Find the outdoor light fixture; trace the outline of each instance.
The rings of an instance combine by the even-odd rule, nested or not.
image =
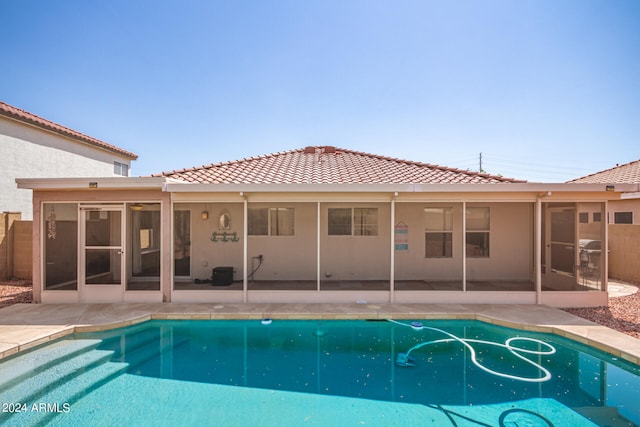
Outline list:
[[[607,185],[606,187],[606,191],[611,192],[615,191],[615,186],[613,185]]]
[[[205,210],[206,211],[202,211],[201,216],[202,220],[208,220],[209,216],[209,212]]]
[[[135,203],[130,205],[131,210],[136,211],[141,211],[143,209],[143,205],[138,203]]]

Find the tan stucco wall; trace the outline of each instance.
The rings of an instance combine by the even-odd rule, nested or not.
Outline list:
[[[421,280],[425,279],[450,281],[455,280],[462,280],[462,239],[460,233],[462,226],[462,203],[396,203],[395,225],[404,223],[408,228],[408,250],[395,251],[395,266],[396,280]],[[452,239],[452,258],[425,258],[425,226],[424,211],[425,207],[438,207],[442,208],[449,207],[453,208],[453,217],[454,229]]]
[[[609,277],[617,279],[640,283],[640,225],[614,224],[609,224],[608,232],[609,236]]]
[[[32,247],[33,243],[32,236],[32,221],[16,221],[14,224],[14,242],[13,275],[18,278],[27,279],[32,279]]]
[[[631,199],[629,200],[612,201],[608,203],[609,219],[609,223],[613,224],[614,218],[614,212],[633,212],[633,225],[640,225],[640,199]]]
[[[608,271],[609,277],[621,280],[630,281],[636,283],[640,283],[640,199],[629,199],[631,200],[610,201],[608,204],[608,216],[609,221],[608,226],[609,262]],[[614,224],[614,212],[633,212],[633,224]]]
[[[32,279],[32,221],[21,221],[21,213],[10,213],[4,212],[0,214],[0,281],[9,278]]]
[[[321,266],[320,270],[321,280],[390,280],[390,203],[352,203],[322,203],[321,208]],[[370,208],[378,208],[378,236],[328,236],[328,208],[355,208],[357,207]]]
[[[15,212],[0,212],[0,281],[14,276],[14,270],[13,266],[14,262],[14,225],[16,221],[20,220],[22,214]]]
[[[274,204],[252,203],[248,205],[252,208],[271,207],[295,208],[295,236],[249,236],[248,245],[249,270],[252,269],[252,258],[263,254],[263,264],[254,274],[254,280],[316,280],[317,262],[317,204],[293,203],[288,202]],[[258,262],[254,259],[253,266],[257,268]]]
[[[413,280],[420,279],[441,280],[462,280],[462,204],[416,203],[397,203],[396,208],[396,224],[403,222],[409,227],[409,250],[395,252],[396,280]],[[531,280],[533,270],[533,208],[531,203],[468,203],[467,207],[489,207],[491,220],[490,241],[490,256],[486,258],[467,258],[467,280]],[[427,207],[448,207],[452,207],[454,224],[453,237],[453,254],[451,258],[429,259],[425,258],[424,214],[423,209]]]
[[[521,203],[517,204],[495,203],[490,203],[476,206],[488,206],[491,210],[490,258],[468,258],[467,265],[467,280],[528,280],[532,278],[533,270],[533,208],[531,204]]]
[[[391,216],[389,203],[320,203],[321,229],[320,280],[386,280],[390,279]],[[408,227],[408,251],[395,251],[395,264],[396,280],[462,280],[462,203],[396,203],[395,224],[405,223]],[[533,208],[531,203],[485,203],[466,205],[490,207],[491,213],[490,258],[467,258],[467,280],[531,280],[533,268]],[[249,203],[249,208],[272,207],[290,207],[295,209],[295,236],[248,236],[248,269],[258,265],[252,258],[263,254],[264,262],[254,275],[255,280],[315,280],[317,272],[317,203],[274,202],[270,203]],[[194,278],[205,279],[211,277],[211,269],[218,266],[230,266],[234,268],[235,280],[241,280],[243,271],[242,240],[236,243],[211,242],[211,233],[218,232],[216,219],[223,209],[227,209],[233,218],[230,232],[236,232],[242,237],[243,205],[239,203],[175,203],[175,209],[190,209],[192,221],[192,274]],[[452,258],[425,259],[424,215],[423,210],[427,206],[454,207],[454,238]],[[328,209],[337,207],[378,207],[378,236],[328,236],[327,223]],[[201,220],[200,213],[206,209],[210,216],[208,221]]]
[[[191,271],[193,279],[209,279],[212,275],[212,269],[216,267],[234,267],[234,280],[242,280],[243,272],[243,203],[237,203],[175,203],[174,210],[189,210],[191,219]],[[225,209],[231,214],[231,229],[227,230],[228,234],[235,232],[239,238],[239,242],[213,242],[211,238],[213,232],[222,233],[223,231],[218,228],[217,217]],[[209,214],[209,220],[203,220],[200,214],[206,210]]]

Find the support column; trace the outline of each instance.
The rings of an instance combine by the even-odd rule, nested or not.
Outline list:
[[[162,247],[161,256],[160,277],[162,297],[163,302],[171,302],[172,297],[172,293],[175,287],[175,262],[174,241],[175,235],[174,231],[175,223],[175,207],[173,199],[173,194],[169,192],[169,196],[164,198],[161,202],[161,221],[162,223],[161,230],[168,230],[168,236],[165,231],[161,236],[161,243]]]
[[[317,284],[317,291],[319,292],[321,289],[321,249],[321,245],[320,241],[321,237],[321,205],[319,200],[317,203],[317,278],[316,276]]]
[[[390,232],[390,295],[389,301],[392,305],[394,303],[395,281],[395,199],[397,196],[396,192],[391,199],[390,210],[390,221],[391,223]]]
[[[246,196],[241,192],[240,195],[243,200],[243,302],[246,303],[248,302],[248,201]]]
[[[467,265],[466,246],[466,201],[463,201],[462,204],[462,281],[463,286],[462,288],[463,292],[466,292],[467,282],[467,273],[466,269]]]
[[[608,292],[608,264],[609,266],[608,255],[609,251],[608,246],[608,234],[609,236],[608,217],[607,215],[608,211],[608,201],[601,204],[601,226],[602,228],[600,233],[602,237],[601,248],[601,258],[600,263],[602,285],[602,291]]]
[[[542,200],[538,197],[536,201],[534,218],[535,223],[534,232],[535,237],[534,242],[535,251],[534,260],[535,278],[536,300],[536,304],[540,304],[542,299],[541,297],[542,279],[542,268],[541,264],[542,260]]]

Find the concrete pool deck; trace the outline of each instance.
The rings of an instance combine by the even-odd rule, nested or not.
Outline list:
[[[181,304],[177,303],[133,304],[18,304],[0,309],[0,359],[76,332],[89,332],[127,326],[149,320],[162,319],[327,319],[455,319],[478,320],[498,325],[539,332],[551,332],[589,345],[640,366],[640,340],[552,307],[543,305],[441,304],[400,304],[388,305],[366,304]]]

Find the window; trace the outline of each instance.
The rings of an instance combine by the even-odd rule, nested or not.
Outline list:
[[[601,213],[599,212],[594,212],[593,215],[593,222],[601,222]]]
[[[328,234],[334,236],[344,235],[349,236],[378,236],[378,208],[328,208]]]
[[[248,234],[254,236],[291,236],[295,235],[295,208],[281,208],[249,208],[248,225]]]
[[[378,208],[354,208],[354,230],[353,235],[358,236],[377,236],[378,232]]]
[[[633,224],[633,213],[631,212],[614,212],[614,224]]]
[[[585,224],[589,222],[589,216],[588,212],[582,212],[580,213],[579,214],[579,223]]]
[[[424,208],[425,218],[425,258],[452,258],[452,228],[453,219],[452,208]]]
[[[490,209],[485,207],[472,207],[466,209],[466,253],[467,257],[489,257],[490,223]]]
[[[124,176],[128,176],[128,165],[120,162],[114,161],[114,173],[115,175]]]

